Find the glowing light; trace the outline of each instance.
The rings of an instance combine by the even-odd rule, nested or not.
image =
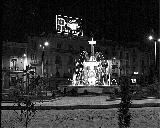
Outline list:
[[[43,44],[46,46],[50,45],[49,44],[47,41]]]
[[[96,41],[93,40],[93,37],[91,41],[87,41],[90,43],[88,44],[93,44],[91,45],[96,44]]]
[[[108,80],[108,76],[109,72],[105,65],[104,67],[103,65],[106,64],[106,61],[102,53],[98,52],[97,52],[89,57],[87,52],[86,51],[82,51],[80,54],[80,58],[78,60],[75,64],[76,65],[75,72],[73,75],[72,85],[75,86],[86,86],[84,85],[91,86],[101,85],[104,86],[110,86],[110,77]],[[89,42],[91,45],[96,44],[96,41],[93,41],[93,37],[91,42]],[[117,84],[116,80],[113,80],[114,84]],[[100,79],[102,79],[101,83],[100,80]],[[104,78],[107,77],[107,79]]]
[[[134,74],[138,74],[138,72],[134,72]]]
[[[57,33],[58,33],[64,32],[64,34],[68,34],[67,35],[71,33],[72,34],[76,36],[83,36],[83,31],[81,26],[82,19],[78,18],[75,18],[66,16],[56,15],[56,27]]]
[[[136,79],[131,79],[132,83],[136,83]]]
[[[39,46],[42,47],[41,43]]]
[[[28,55],[25,54],[22,56],[26,57]]]
[[[160,42],[160,38],[159,37],[158,42]]]
[[[153,40],[153,36],[150,35],[148,38],[149,40]]]
[[[25,57],[24,60],[24,70],[26,70],[26,66],[28,65],[27,55],[25,53],[24,56]]]

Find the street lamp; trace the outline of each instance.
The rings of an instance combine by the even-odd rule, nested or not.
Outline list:
[[[43,44],[46,46],[50,45],[49,44],[47,41]]]
[[[148,38],[149,40],[153,40],[153,36],[150,35]]]
[[[155,43],[155,64],[156,62],[156,58],[157,50],[156,52],[157,46],[156,47],[158,41],[159,42],[160,42],[160,38],[158,39],[152,38],[154,37],[150,35],[148,38],[151,42],[153,40]]]
[[[151,34],[148,38],[150,41],[154,41],[155,45],[155,49],[154,47],[155,51],[155,70],[156,72],[157,64],[157,43],[160,42],[160,37],[159,39],[155,39]],[[156,75],[156,77],[157,77],[157,76]]]
[[[24,52],[23,56],[26,57],[26,54]]]
[[[49,44],[46,40],[46,42],[43,43],[45,44],[40,44],[40,48],[42,48],[42,66],[41,64],[42,70],[42,78],[44,75],[44,51],[45,47],[49,46]]]

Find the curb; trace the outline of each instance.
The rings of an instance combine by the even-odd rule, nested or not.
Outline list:
[[[82,105],[66,106],[35,106],[35,109],[38,110],[67,110],[82,109],[108,109],[115,108],[119,108],[119,104],[114,104],[110,105]],[[131,107],[129,108],[136,108],[151,107],[160,107],[160,103],[146,103],[142,104],[131,104]],[[1,110],[19,110],[27,108],[24,106],[19,107],[17,106],[1,106]]]
[[[45,102],[54,101],[62,99],[64,97],[56,97],[58,98],[54,98],[43,100],[43,102]],[[130,100],[141,100],[154,99],[158,99],[160,98],[152,97],[149,97],[145,98],[135,98]],[[106,101],[112,101],[121,100],[121,98],[109,99],[106,98]],[[1,103],[14,103],[16,102],[10,101],[1,101]],[[38,102],[41,100],[33,100],[33,102]]]

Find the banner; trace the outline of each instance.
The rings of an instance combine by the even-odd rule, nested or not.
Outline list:
[[[83,36],[82,23],[82,19],[78,18],[64,16],[58,15],[56,15],[56,27],[57,33],[62,33],[62,32],[66,35],[71,34],[77,36]]]

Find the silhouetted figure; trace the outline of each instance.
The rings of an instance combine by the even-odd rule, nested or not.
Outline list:
[[[118,115],[119,123],[118,121],[119,127],[120,128],[126,128],[130,126],[131,115],[129,109],[131,105],[131,101],[130,90],[130,80],[129,78],[125,76],[126,77],[122,77],[120,78],[121,94],[121,101],[119,105],[118,111],[119,113],[118,112],[119,117]]]
[[[63,93],[65,96],[67,91],[65,87]]]
[[[43,102],[43,97],[42,90],[40,86],[39,85],[37,91],[38,99],[40,99],[40,102]]]
[[[52,98],[55,99],[55,93],[56,92],[52,91]]]

